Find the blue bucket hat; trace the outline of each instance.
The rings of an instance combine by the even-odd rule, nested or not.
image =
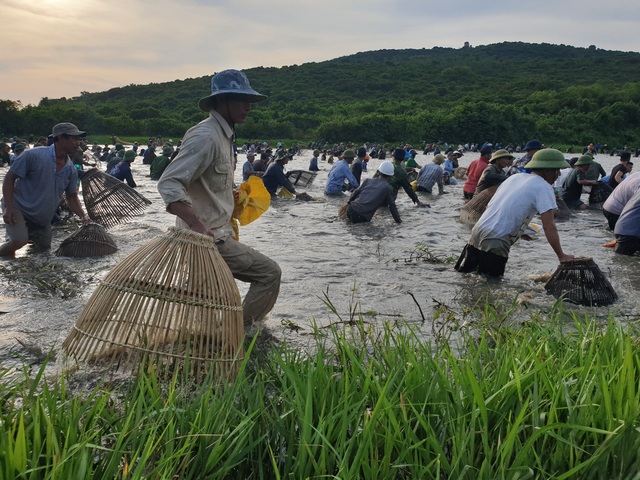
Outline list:
[[[528,141],[524,148],[524,151],[535,150],[540,150],[544,148],[543,144],[538,140],[535,139],[533,140]]]
[[[218,73],[213,76],[211,80],[211,95],[200,99],[199,104],[200,109],[207,112],[211,111],[212,99],[217,96],[224,95],[235,95],[248,97],[250,102],[254,103],[265,100],[267,97],[259,93],[251,88],[248,78],[243,72],[233,69],[229,69]]]

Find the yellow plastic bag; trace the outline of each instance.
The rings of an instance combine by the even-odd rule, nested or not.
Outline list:
[[[417,180],[410,182],[413,190],[417,192],[418,184]]]
[[[281,188],[278,193],[278,197],[281,198],[292,198],[295,196],[289,190],[285,188]]]
[[[242,226],[246,225],[254,221],[262,215],[270,207],[271,196],[264,186],[262,179],[256,176],[250,176],[248,180],[240,185],[233,212],[232,217],[238,220],[239,224]]]

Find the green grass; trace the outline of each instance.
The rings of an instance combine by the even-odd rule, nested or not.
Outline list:
[[[0,381],[2,417],[0,425],[0,479],[259,479],[394,479],[639,478],[640,466],[640,369],[638,330],[632,325],[623,325],[612,319],[602,324],[555,310],[546,316],[536,315],[522,325],[508,326],[508,314],[487,305],[479,311],[473,330],[442,336],[430,343],[410,325],[387,326],[379,330],[357,318],[329,329],[315,329],[311,347],[303,352],[283,344],[259,352],[251,347],[235,382],[223,386],[210,379],[201,385],[186,385],[174,379],[170,384],[159,383],[153,374],[140,375],[129,384],[80,392],[70,388],[68,379],[46,380],[43,367],[32,379],[26,374],[21,382]]]

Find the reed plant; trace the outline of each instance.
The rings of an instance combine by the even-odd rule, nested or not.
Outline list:
[[[25,373],[21,381],[0,381],[2,420],[0,424],[0,477],[7,479],[327,479],[394,479],[639,478],[640,466],[640,352],[638,331],[633,323],[601,322],[557,309],[546,315],[534,314],[531,320],[515,326],[507,320],[508,311],[487,305],[476,313],[480,319],[456,337],[443,335],[426,340],[420,325],[375,324],[358,321],[340,322],[312,338],[312,348],[300,350],[283,343],[256,350],[257,336],[250,345],[236,381],[224,385],[211,378],[199,385],[186,384],[176,376],[166,385],[148,370],[130,382],[116,387],[106,384],[88,391],[71,388],[68,377],[46,379],[43,366],[33,378]]]

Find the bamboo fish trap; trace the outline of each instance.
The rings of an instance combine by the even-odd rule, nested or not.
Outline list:
[[[486,209],[489,202],[497,190],[500,185],[496,185],[483,190],[477,194],[461,208],[460,215],[460,222],[467,224],[475,224],[480,218]]]
[[[556,198],[557,209],[555,210],[554,211],[554,218],[568,218],[572,216],[571,210],[570,210],[565,201],[560,198]]]
[[[151,366],[166,379],[177,370],[186,377],[200,380],[212,370],[211,375],[220,379],[233,379],[244,356],[243,342],[244,334],[242,306],[239,292],[231,272],[217,250],[213,238],[187,230],[171,228],[168,232],[138,249],[110,271],[90,298],[63,345],[68,355],[80,362],[84,361],[135,372],[144,365]]]
[[[581,257],[561,263],[553,275],[545,285],[545,289],[556,298],[563,296],[566,300],[586,306],[605,306],[614,302],[618,297],[612,286],[599,268],[590,257]]]
[[[103,226],[96,223],[91,223],[83,226],[67,238],[62,241],[59,247],[56,251],[56,256],[77,257],[93,257],[109,255],[115,253],[118,249],[115,242]]]
[[[107,228],[127,222],[136,215],[143,213],[146,206],[152,204],[149,200],[120,180],[94,168],[86,171],[81,179],[83,199],[89,216],[93,221],[101,224]]]
[[[316,172],[307,171],[303,170],[290,170],[286,175],[289,180],[293,185],[298,186],[306,187],[310,185],[314,180],[317,174]]]

